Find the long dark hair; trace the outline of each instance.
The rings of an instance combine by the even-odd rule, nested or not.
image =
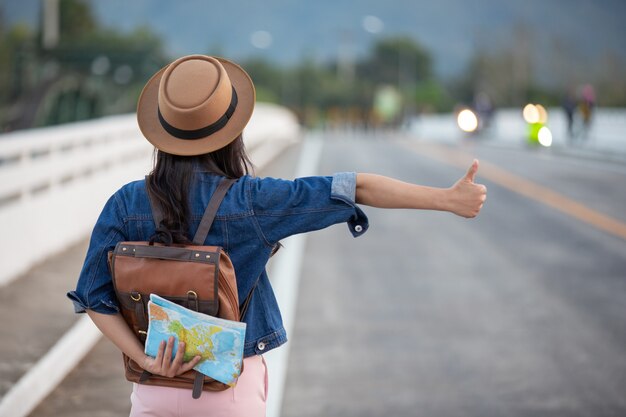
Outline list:
[[[239,178],[247,174],[253,174],[253,166],[246,152],[242,137],[240,134],[235,140],[225,147],[210,153],[194,156],[179,156],[155,150],[154,166],[152,171],[147,178],[147,188],[154,201],[161,208],[164,218],[161,225],[171,232],[174,243],[189,243],[188,233],[189,229],[189,209],[188,192],[195,170],[207,171],[229,178]]]

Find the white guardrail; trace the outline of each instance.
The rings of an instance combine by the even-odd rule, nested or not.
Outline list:
[[[35,129],[0,135],[0,230],[2,234],[0,241],[0,286],[13,280],[39,262],[88,236],[106,200],[123,184],[142,177],[151,169],[153,148],[140,134],[134,113],[47,128]],[[264,165],[279,152],[300,137],[300,128],[294,115],[286,109],[275,105],[260,103],[256,107],[252,118],[244,133],[244,140],[254,163],[259,166]]]

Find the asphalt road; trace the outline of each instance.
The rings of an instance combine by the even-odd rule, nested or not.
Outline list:
[[[479,218],[467,220],[446,213],[364,208],[370,219],[370,231],[355,240],[343,224],[310,235],[307,241],[299,291],[295,330],[290,336],[290,354],[282,416],[437,416],[626,416],[626,237],[619,232],[626,221],[626,166],[553,155],[525,149],[500,148],[472,143],[456,147],[431,145],[395,136],[372,138],[337,134],[326,136],[318,174],[342,171],[373,172],[432,186],[450,186],[476,156],[486,169],[476,180],[488,185],[488,200]],[[127,414],[129,387],[122,378],[118,352],[104,340],[31,416],[114,416]],[[264,175],[292,177],[299,150],[298,145],[279,157]]]
[[[479,169],[478,181],[488,185],[488,200],[480,216],[473,220],[459,219],[447,213],[366,209],[372,228],[362,237],[354,240],[343,225],[311,235],[308,240],[287,377],[283,416],[617,416],[626,414],[626,240],[573,217],[538,200],[518,194],[514,182],[508,187],[482,177]],[[457,153],[462,152],[468,167],[473,156],[563,195],[568,205],[575,201],[625,222],[626,209],[626,168],[597,162],[556,157],[523,149],[502,149],[472,144],[458,148],[432,147],[413,142],[346,140],[338,136],[327,140],[319,173],[349,170],[380,173],[427,185],[448,186],[464,173]]]

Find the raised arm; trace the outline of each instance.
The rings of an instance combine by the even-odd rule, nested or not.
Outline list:
[[[475,184],[474,180],[479,164],[478,160],[474,160],[467,173],[450,188],[436,188],[403,182],[392,178],[373,174],[361,173],[357,174],[356,199],[357,203],[374,207],[385,208],[401,208],[448,211],[457,215],[468,218],[473,218],[479,213],[486,199],[486,187],[481,184]]]

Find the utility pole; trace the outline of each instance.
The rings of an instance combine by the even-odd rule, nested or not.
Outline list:
[[[337,69],[339,78],[346,83],[350,84],[353,80],[355,75],[355,60],[353,50],[353,37],[351,31],[345,30],[340,33],[340,41],[338,45],[338,67]]]
[[[60,34],[59,0],[42,0],[43,11],[42,22],[42,42],[43,48],[48,50],[53,49],[58,45]]]

